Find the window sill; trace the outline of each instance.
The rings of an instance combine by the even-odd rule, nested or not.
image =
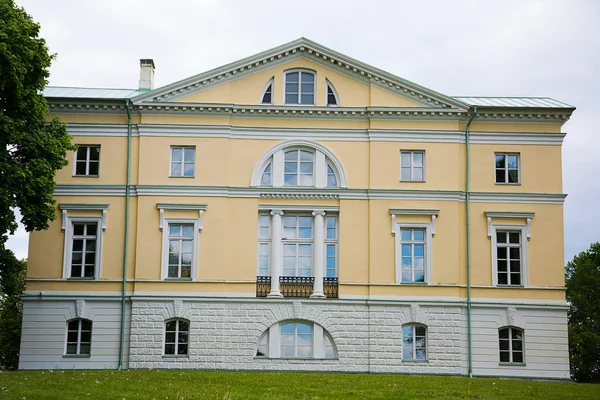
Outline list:
[[[92,281],[97,279],[94,277],[70,277],[66,279],[68,280],[75,281]]]
[[[423,364],[428,364],[429,362],[429,360],[404,360],[403,358],[402,363],[406,363]]]
[[[291,103],[284,103],[284,106],[300,106],[304,107],[311,106],[315,106],[315,104],[307,104]]]
[[[337,361],[340,359],[338,358],[311,358],[289,357],[285,357],[273,358],[266,356],[255,356],[254,359],[257,360],[286,360],[290,361],[291,360],[312,361]]]
[[[90,355],[88,354],[67,354],[63,355],[63,358],[90,358]]]
[[[426,183],[426,181],[424,180],[401,180],[398,182],[403,183]]]
[[[525,286],[523,285],[503,285],[499,284],[494,287],[496,288],[513,289],[525,288]]]
[[[99,178],[99,175],[71,175],[75,178]]]
[[[191,278],[165,278],[165,281],[168,282],[190,282],[194,280]]]
[[[399,286],[427,286],[430,284],[427,282],[400,282],[396,284]]]
[[[189,355],[185,354],[187,355],[162,355],[162,358],[167,359],[185,359],[189,358]]]
[[[522,367],[526,366],[526,363],[519,363],[503,362],[499,362],[498,365],[501,366],[515,366]]]
[[[495,182],[496,185],[504,185],[515,186],[519,186],[522,184],[519,182],[515,183],[507,182]]]
[[[169,178],[177,178],[192,179],[196,177],[194,176],[169,176]]]

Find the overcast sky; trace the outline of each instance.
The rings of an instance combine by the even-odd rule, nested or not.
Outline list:
[[[512,96],[548,96],[578,108],[562,130],[568,133],[563,146],[564,192],[569,195],[565,204],[565,260],[586,249],[592,241],[600,241],[600,99],[600,1],[595,0],[435,1],[323,1],[305,1],[143,0],[16,0],[42,27],[41,34],[56,57],[51,69],[50,85],[119,88],[136,88],[139,80],[139,58],[153,58],[156,64],[155,87],[162,86],[296,39],[303,36],[352,57],[447,95]],[[7,244],[21,257],[27,257],[27,234],[20,230]]]

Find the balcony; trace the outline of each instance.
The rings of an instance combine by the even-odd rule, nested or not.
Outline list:
[[[280,279],[280,288],[281,294],[285,297],[293,297],[306,298],[310,297],[313,291],[315,277],[304,277],[282,276]],[[338,286],[339,281],[337,277],[335,278],[323,278],[323,288],[326,298],[338,298],[339,296]],[[271,287],[271,276],[257,276],[256,285],[256,297],[266,297],[270,291]]]

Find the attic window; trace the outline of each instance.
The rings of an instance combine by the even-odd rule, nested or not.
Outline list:
[[[327,100],[326,104],[329,106],[337,106],[339,105],[339,101],[337,93],[335,89],[329,80],[326,81],[327,87]]]
[[[313,72],[301,70],[292,70],[285,73],[285,104],[303,104],[315,105],[315,75]]]
[[[261,104],[273,104],[273,78],[271,78],[263,90],[261,98]]]

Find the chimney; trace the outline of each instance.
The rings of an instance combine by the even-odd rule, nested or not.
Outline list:
[[[154,90],[154,73],[155,67],[153,59],[140,59],[140,71],[139,90],[144,91]]]

